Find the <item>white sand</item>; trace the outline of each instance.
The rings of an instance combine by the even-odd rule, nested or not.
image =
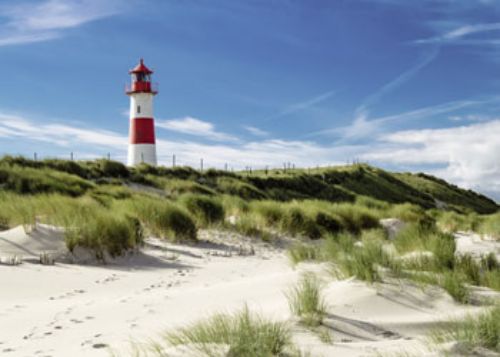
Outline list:
[[[17,266],[0,265],[0,356],[109,356],[108,345],[125,357],[130,350],[129,341],[144,342],[156,338],[166,329],[184,325],[215,312],[236,310],[247,304],[251,310],[279,320],[292,320],[284,293],[304,270],[324,271],[319,264],[301,264],[296,270],[291,267],[283,251],[255,244],[255,255],[235,255],[227,258],[228,245],[203,243],[195,247],[167,244],[159,240],[149,239],[148,244],[140,254],[121,258],[106,266],[66,264],[47,266],[27,262]],[[426,291],[406,284],[388,283],[371,286],[354,280],[334,281],[330,278],[325,288],[325,296],[329,306],[326,322],[332,329],[333,344],[324,344],[313,334],[295,325],[293,329],[296,342],[315,356],[365,356],[377,353],[385,355],[407,351],[420,355],[431,354],[423,337],[430,327],[440,321],[469,312],[479,311],[480,307],[462,306],[454,303],[451,298],[435,287]],[[61,234],[52,233],[49,246],[31,240],[48,227],[42,227],[28,237],[20,227],[0,234],[0,253],[20,254],[11,243],[18,241],[28,257],[38,257],[38,251],[51,249],[61,253]],[[246,242],[243,247],[244,254],[251,251]]]

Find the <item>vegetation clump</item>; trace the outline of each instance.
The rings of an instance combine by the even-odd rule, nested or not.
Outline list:
[[[302,276],[297,285],[292,287],[286,294],[289,304],[290,309],[295,315],[299,317],[301,322],[307,326],[314,327],[321,324],[326,314],[327,308],[321,292],[321,284],[318,278],[313,273],[307,273]]]
[[[227,356],[242,357],[269,356],[288,356],[287,351],[292,350],[291,334],[290,330],[286,324],[279,322],[274,322],[251,313],[246,306],[242,311],[231,314],[217,314],[208,319],[168,333],[164,337],[170,345],[192,345],[201,353],[207,356],[219,356],[217,346],[226,345],[230,347]]]
[[[200,226],[208,226],[223,222],[225,217],[224,208],[218,199],[211,197],[190,194],[181,197],[180,201],[186,208],[189,212],[193,214]]]
[[[440,343],[452,340],[462,343],[471,350],[475,347],[480,347],[488,349],[495,352],[500,353],[500,305],[497,304],[486,312],[480,314],[476,316],[470,316],[462,320],[453,321],[449,324],[433,332],[433,336],[434,341]]]

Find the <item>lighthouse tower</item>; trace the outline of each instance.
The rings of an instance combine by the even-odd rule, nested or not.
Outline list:
[[[139,64],[129,72],[131,75],[131,85],[126,87],[126,93],[130,98],[130,130],[129,135],[128,166],[134,166],[143,163],[153,165],[157,165],[153,111],[153,98],[158,92],[152,84],[151,79],[152,71],[144,65],[142,58]]]

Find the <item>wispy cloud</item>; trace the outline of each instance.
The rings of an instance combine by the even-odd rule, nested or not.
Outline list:
[[[366,98],[363,102],[356,110],[356,114],[360,115],[364,113],[366,115],[370,107],[374,105],[380,101],[384,96],[401,86],[412,78],[421,70],[432,62],[438,56],[439,52],[439,47],[435,46],[425,53],[417,63],[413,66],[407,70],[403,72],[394,79],[384,85],[377,91]]]
[[[215,141],[237,141],[238,139],[234,136],[221,132],[215,130],[215,127],[212,123],[188,116],[187,117],[168,120],[159,120],[156,122],[156,126],[163,129],[189,135],[196,136]]]
[[[243,128],[251,134],[255,136],[264,137],[269,135],[269,133],[263,130],[253,126],[243,126]]]
[[[426,43],[440,43],[453,42],[461,39],[466,36],[480,33],[496,31],[500,30],[500,23],[479,23],[481,24],[467,25],[463,25],[452,30],[436,36],[430,38],[422,39],[415,41],[415,43],[425,44]]]
[[[44,124],[36,123],[32,120],[27,119],[22,116],[5,113],[0,113],[0,137],[26,139],[45,142],[61,146],[70,146],[79,143],[107,148],[125,147],[128,141],[127,137],[110,131],[95,129],[80,128],[58,123],[50,123]]]
[[[113,15],[122,10],[124,5],[118,0],[101,1],[99,0],[46,0],[41,2],[12,2],[8,4],[0,5],[0,11],[5,20],[0,26],[0,46],[12,45],[45,41],[57,38],[62,36],[63,30],[77,27],[89,22]]]
[[[262,119],[265,121],[273,120],[301,111],[305,110],[327,100],[334,96],[337,91],[329,91],[307,100],[290,105],[277,113],[267,117],[268,118]]]
[[[433,117],[442,114],[450,113],[461,109],[473,107],[500,101],[500,97],[492,97],[492,98],[477,100],[464,100],[448,102],[432,106],[425,107],[414,110],[386,116],[374,118],[368,121],[365,116],[360,115],[355,119],[351,125],[323,130],[309,134],[309,136],[330,135],[338,136],[344,139],[351,138],[349,139],[363,138],[385,130],[384,126],[390,123],[403,122]]]
[[[384,85],[377,91],[366,98],[355,110],[355,117],[351,125],[344,128],[336,132],[342,134],[342,139],[346,140],[366,137],[375,133],[375,131],[380,130],[380,120],[369,120],[371,107],[376,104],[386,95],[404,84],[416,75],[421,70],[432,62],[439,55],[439,47],[435,46],[422,56],[422,58],[413,66],[409,69],[403,72],[394,79]]]

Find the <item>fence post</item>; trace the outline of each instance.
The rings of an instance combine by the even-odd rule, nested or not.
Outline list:
[[[110,154],[108,151],[107,156],[107,160],[110,161]]]
[[[34,152],[34,161],[37,161],[37,154],[38,153]]]
[[[172,167],[175,168],[176,164],[176,156],[177,155],[173,154],[172,159]]]
[[[73,152],[71,152],[70,155],[70,160],[73,161],[74,157]]]

